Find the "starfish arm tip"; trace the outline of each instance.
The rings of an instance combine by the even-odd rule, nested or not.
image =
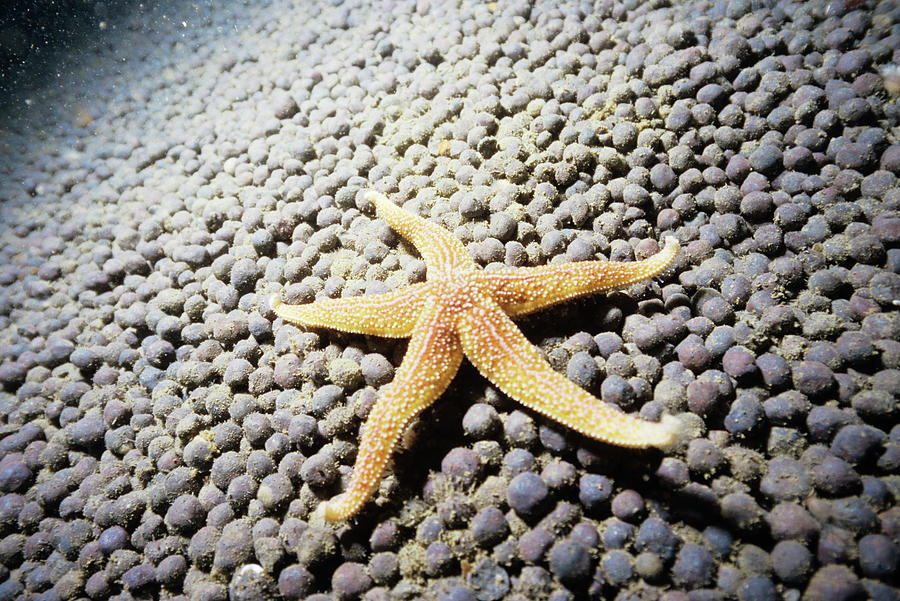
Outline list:
[[[384,201],[389,202],[386,196],[376,190],[372,189],[367,189],[364,194],[364,199],[377,205],[377,202]]]
[[[268,298],[268,304],[270,309],[277,312],[277,308],[283,303],[277,294],[271,294]]]
[[[660,261],[665,265],[667,270],[672,265],[680,250],[680,243],[676,237],[671,235],[664,238],[664,244],[662,249],[657,255]]]
[[[664,240],[664,249],[672,248],[675,252],[680,248],[680,244],[675,236],[666,236]]]
[[[663,415],[659,423],[661,429],[664,433],[659,442],[652,445],[664,451],[671,451],[679,449],[686,446],[689,441],[699,436],[702,432],[702,421],[696,415],[689,413],[681,413],[683,414],[673,415],[669,414]]]
[[[324,517],[327,522],[335,522],[342,521],[346,519],[356,511],[348,511],[347,502],[347,494],[343,493],[320,505],[320,509]]]
[[[322,527],[331,523],[335,520],[330,520],[327,514],[328,510],[328,502],[323,501],[318,504],[314,510],[309,513],[307,521],[311,525]]]

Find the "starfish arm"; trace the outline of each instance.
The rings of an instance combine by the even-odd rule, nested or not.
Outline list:
[[[524,268],[509,272],[493,272],[482,275],[493,289],[494,297],[506,313],[514,318],[581,296],[607,291],[629,285],[658,275],[670,267],[680,249],[676,238],[666,237],[665,246],[661,251],[645,260],[629,262],[584,261]]]
[[[374,204],[380,216],[386,220],[394,230],[414,245],[425,261],[429,278],[449,273],[455,270],[475,270],[475,264],[462,243],[443,228],[403,209],[392,202],[383,194],[374,190],[370,190],[365,193],[365,198]]]
[[[424,305],[430,287],[427,282],[416,284],[383,294],[333,299],[323,299],[307,304],[296,305],[283,303],[275,294],[269,298],[270,305],[275,314],[286,321],[296,325],[329,328],[344,332],[375,335],[385,337],[406,337],[410,336]]]
[[[327,503],[324,516],[331,521],[342,520],[356,514],[378,486],[385,468],[404,430],[411,420],[442,394],[458,370],[463,355],[460,344],[446,313],[435,303],[424,313],[415,327],[404,359],[397,371],[395,378],[386,388],[375,404],[366,421],[351,480],[345,492]]]
[[[459,318],[458,332],[465,355],[485,377],[516,401],[582,434],[607,443],[625,447],[667,447],[676,442],[679,433],[671,421],[651,422],[629,416],[613,406],[601,401],[555,371],[495,302],[481,302]]]

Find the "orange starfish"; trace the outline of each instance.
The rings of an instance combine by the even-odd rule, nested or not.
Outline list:
[[[407,352],[391,383],[385,388],[365,423],[352,478],[347,491],[328,502],[324,512],[327,520],[343,520],[355,514],[373,493],[406,425],[445,391],[465,355],[484,376],[514,400],[593,439],[625,447],[668,447],[677,440],[681,422],[671,415],[657,423],[634,418],[599,400],[554,370],[511,320],[569,299],[625,286],[658,275],[669,267],[680,248],[674,237],[668,237],[663,250],[647,260],[627,263],[586,261],[490,272],[479,269],[462,244],[443,228],[398,207],[379,192],[368,191],[365,197],[394,229],[414,244],[423,257],[427,268],[426,281],[381,295],[319,300],[305,305],[284,305],[276,295],[269,300],[276,315],[294,324],[389,337],[411,337]]]

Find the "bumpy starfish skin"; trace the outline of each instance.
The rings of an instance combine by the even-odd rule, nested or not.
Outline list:
[[[668,447],[678,438],[680,421],[667,415],[658,423],[635,418],[596,398],[554,370],[510,319],[577,297],[610,290],[656,276],[669,267],[680,249],[675,237],[667,237],[664,249],[647,260],[627,263],[589,261],[489,272],[479,269],[460,242],[441,227],[399,208],[379,192],[368,191],[365,196],[396,231],[414,244],[426,261],[427,281],[382,295],[320,300],[306,305],[283,305],[276,295],[269,300],[275,313],[286,321],[305,326],[324,327],[346,332],[393,337],[410,337],[408,350],[392,382],[385,387],[366,421],[348,491],[326,503],[325,518],[331,520],[343,520],[355,514],[372,494],[407,424],[445,391],[465,355],[484,376],[514,400],[589,437],[623,447]]]

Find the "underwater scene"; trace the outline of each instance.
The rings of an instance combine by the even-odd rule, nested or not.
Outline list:
[[[894,0],[477,0],[158,2],[14,1],[0,12],[0,601],[264,600],[363,601],[899,601],[900,523],[900,4]]]

